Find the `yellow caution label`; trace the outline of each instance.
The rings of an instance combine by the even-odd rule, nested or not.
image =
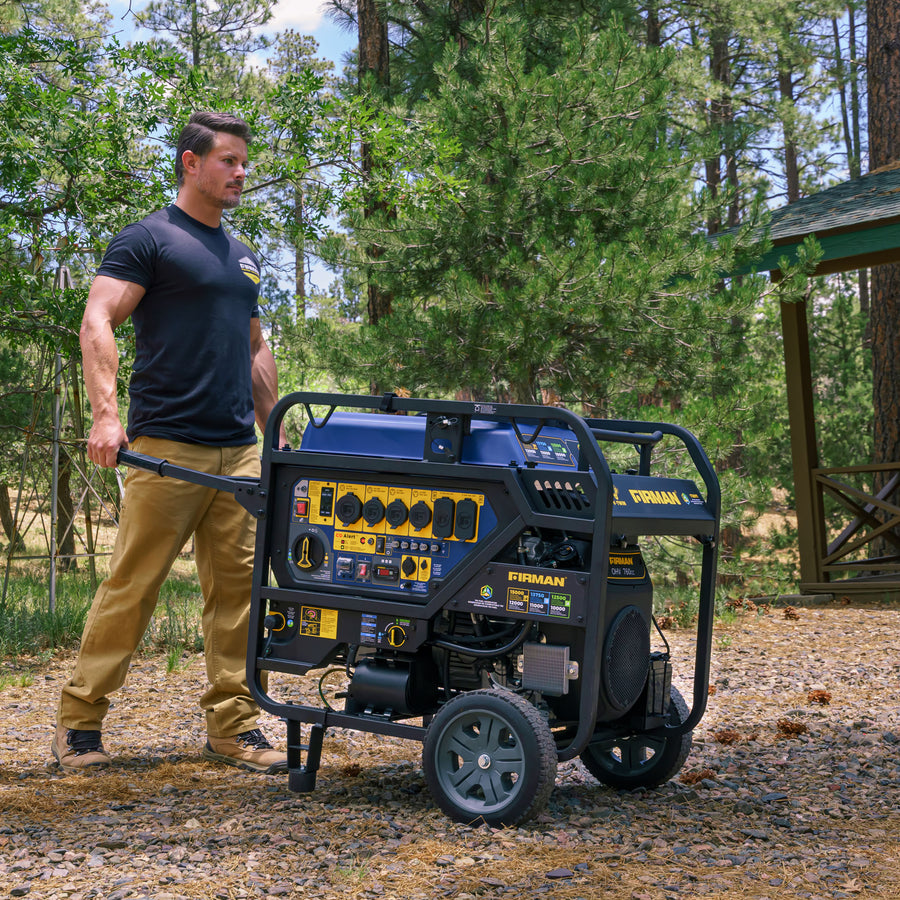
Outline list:
[[[330,639],[337,639],[338,611],[305,606],[301,608],[299,629],[300,635]]]

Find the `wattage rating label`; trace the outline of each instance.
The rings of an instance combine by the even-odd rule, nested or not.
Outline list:
[[[530,615],[539,615],[556,618],[569,619],[571,611],[571,594],[537,589],[510,587],[507,591],[507,610]]]

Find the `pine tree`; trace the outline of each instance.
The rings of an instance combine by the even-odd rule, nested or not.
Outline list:
[[[161,40],[175,48],[183,54],[191,67],[214,75],[216,81],[223,85],[230,82],[232,89],[238,91],[242,80],[248,71],[247,62],[250,54],[268,47],[269,39],[258,31],[271,19],[274,0],[152,0],[135,17],[143,27],[161,36]]]
[[[617,392],[688,379],[696,360],[697,337],[731,300],[727,291],[703,307],[697,301],[713,269],[706,243],[695,233],[696,213],[690,204],[691,162],[682,133],[673,134],[666,110],[668,54],[641,51],[620,26],[597,31],[591,21],[572,22],[536,59],[528,21],[515,15],[495,17],[471,34],[464,48],[449,41],[437,72],[439,88],[433,98],[416,106],[414,123],[422,135],[440,129],[458,145],[450,168],[457,188],[423,203],[420,182],[415,204],[399,202],[395,219],[362,216],[352,223],[359,243],[382,245],[380,279],[391,284],[395,302],[391,316],[364,330],[352,354],[359,368],[374,372],[380,382],[416,391],[451,392],[465,386],[470,394],[527,403],[553,396],[610,410]],[[423,139],[409,176],[424,169],[432,147]],[[688,272],[696,280],[678,282]]]

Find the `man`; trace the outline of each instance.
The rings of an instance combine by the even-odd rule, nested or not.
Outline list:
[[[110,244],[89,292],[80,334],[85,380],[93,415],[87,454],[98,466],[114,467],[119,449],[125,447],[213,474],[260,477],[254,420],[262,427],[278,398],[275,360],[263,337],[258,316],[259,266],[252,251],[221,228],[222,212],[239,204],[246,173],[250,132],[246,123],[230,115],[194,112],[179,138],[176,154],[177,198],[174,204],[124,229]],[[128,667],[157,603],[159,590],[183,544],[194,534],[197,569],[204,599],[202,621],[209,688],[200,700],[208,725],[204,757],[239,767],[269,773],[286,769],[286,757],[273,749],[256,725],[259,710],[248,691],[245,667],[255,522],[230,494],[131,469],[127,477],[119,529],[108,577],[98,589],[86,622],[74,673],[62,692],[52,753],[65,772],[83,771],[112,762],[101,741],[101,725],[109,707],[108,695],[123,685]],[[126,435],[119,418],[116,390],[118,357],[113,330],[131,316],[134,325],[135,352]]]

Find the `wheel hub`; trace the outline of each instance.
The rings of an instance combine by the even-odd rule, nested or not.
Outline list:
[[[477,760],[477,764],[480,769],[485,770],[490,769],[492,762],[490,755],[486,753],[483,753],[478,756]]]

